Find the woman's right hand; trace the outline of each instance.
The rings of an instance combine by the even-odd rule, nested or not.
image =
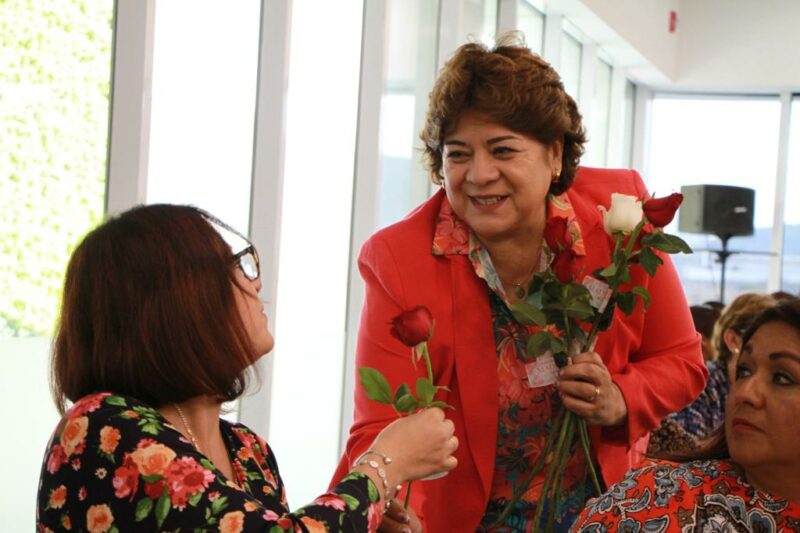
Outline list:
[[[423,478],[436,473],[451,470],[457,466],[457,460],[453,455],[458,446],[458,439],[454,436],[454,423],[446,418],[443,410],[437,407],[431,407],[395,421],[381,431],[369,448],[381,452],[392,459],[392,466],[386,470],[392,470],[397,483]]]

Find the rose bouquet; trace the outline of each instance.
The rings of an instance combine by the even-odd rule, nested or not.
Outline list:
[[[358,369],[360,382],[369,398],[377,402],[391,405],[400,416],[408,415],[419,409],[433,406],[442,408],[451,407],[445,402],[433,399],[439,390],[449,390],[445,387],[434,385],[433,372],[427,341],[432,337],[435,325],[432,314],[426,306],[417,306],[399,314],[392,319],[390,333],[403,344],[411,348],[411,363],[416,368],[420,360],[424,360],[426,375],[417,378],[414,391],[405,383],[399,385],[393,394],[387,379],[378,369],[363,366]],[[405,507],[408,506],[411,487],[411,481],[406,494]]]
[[[655,252],[674,253],[691,253],[690,247],[679,237],[667,234],[662,230],[673,218],[683,199],[682,195],[676,193],[664,198],[642,201],[633,196],[613,193],[609,211],[602,208],[605,229],[614,243],[609,264],[587,275],[583,273],[574,250],[572,237],[568,230],[568,220],[561,216],[547,220],[544,237],[553,255],[548,269],[535,275],[521,300],[511,305],[511,310],[518,322],[540,329],[529,336],[526,349],[528,359],[552,356],[558,368],[568,365],[571,356],[592,350],[598,333],[610,328],[616,307],[626,314],[632,313],[639,299],[646,310],[651,298],[646,288],[638,285],[630,286],[632,268],[642,268],[652,278],[663,261]],[[541,528],[543,511],[548,510],[544,529],[552,530],[563,475],[568,458],[580,448],[585,455],[591,480],[597,495],[601,493],[600,483],[591,456],[591,445],[586,420],[562,406],[555,419],[544,450],[526,477],[512,492],[512,498],[495,523],[501,525],[538,474],[544,472],[544,483],[534,519],[535,532]]]

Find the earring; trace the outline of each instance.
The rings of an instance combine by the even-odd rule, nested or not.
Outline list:
[[[557,182],[558,181],[560,177],[561,171],[560,169],[554,169],[553,180],[553,181]]]

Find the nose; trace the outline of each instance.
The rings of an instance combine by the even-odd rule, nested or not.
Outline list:
[[[482,150],[477,150],[474,154],[466,177],[467,181],[480,186],[490,183],[499,178],[499,171],[491,154]]]
[[[763,393],[763,389],[764,385],[758,375],[754,374],[746,379],[740,379],[735,382],[732,388],[732,395],[735,404],[747,404],[753,407],[763,407],[765,401],[765,397]]]

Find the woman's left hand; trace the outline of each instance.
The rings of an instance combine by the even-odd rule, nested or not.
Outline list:
[[[571,363],[561,368],[556,386],[560,390],[563,405],[592,424],[604,426],[614,426],[623,424],[627,416],[627,406],[620,390],[612,380],[610,373],[599,355],[594,352],[585,352],[572,357]]]
[[[411,507],[407,509],[403,509],[403,503],[397,499],[393,499],[389,508],[384,515],[381,523],[378,528],[378,532],[385,533],[422,533],[423,529],[419,519]]]

